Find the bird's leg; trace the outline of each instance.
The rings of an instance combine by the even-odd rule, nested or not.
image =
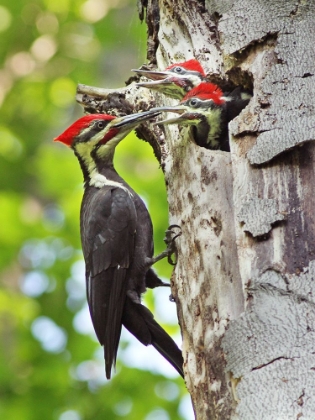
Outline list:
[[[165,236],[164,241],[167,245],[167,249],[158,255],[149,259],[148,260],[148,265],[152,265],[164,258],[167,257],[168,259],[169,264],[174,265],[176,265],[177,260],[173,262],[171,258],[172,254],[175,253],[175,240],[182,234],[180,226],[174,224],[169,226],[165,233]],[[179,233],[174,232],[173,229],[175,228],[180,229]]]

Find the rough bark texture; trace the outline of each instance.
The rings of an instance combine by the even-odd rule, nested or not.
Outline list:
[[[182,227],[182,235],[177,242],[178,250],[178,263],[175,269],[173,293],[177,298],[179,319],[183,335],[183,353],[185,361],[186,380],[187,388],[191,394],[197,419],[230,418],[234,406],[229,376],[225,371],[225,362],[221,342],[230,319],[235,319],[242,313],[244,306],[242,286],[239,272],[234,224],[232,167],[229,153],[210,151],[196,146],[185,128],[179,133],[176,127],[171,126],[166,129],[165,142],[162,147],[162,166],[164,170],[167,188],[170,213],[170,222],[178,224]],[[160,44],[157,50],[157,60],[160,68],[164,68],[172,62],[181,61],[194,57],[200,60],[208,72],[215,75],[217,79],[225,76],[222,72],[222,61],[216,24],[205,10],[203,4],[196,2],[175,2],[171,1],[160,2],[160,27],[159,38]],[[171,102],[162,95],[155,95],[158,104]]]
[[[313,1],[216,1],[160,0],[159,5],[160,23],[156,56],[158,67],[163,68],[171,63],[195,57],[201,61],[213,81],[220,77],[245,85],[252,80],[254,96],[249,106],[230,124],[231,153],[204,150],[195,145],[185,129],[178,133],[176,128],[167,129],[161,156],[167,185],[171,223],[181,224],[183,234],[178,242],[178,261],[173,278],[182,333],[187,388],[191,394],[197,419],[282,419],[315,418],[315,307],[314,302],[315,254],[315,225],[314,215],[315,155],[313,143],[308,141],[315,139],[314,82],[315,5]],[[169,99],[156,94],[156,104],[170,103]]]
[[[233,166],[235,215],[241,214],[245,199],[257,203],[250,213],[258,215],[265,200],[273,200],[279,216],[283,215],[282,221],[272,225],[273,229],[266,228],[263,237],[254,239],[255,230],[236,223],[239,264],[243,285],[249,285],[248,292],[251,299],[246,311],[240,318],[231,322],[223,341],[223,347],[226,353],[227,369],[237,381],[237,419],[312,419],[315,415],[315,389],[314,354],[315,308],[312,290],[314,281],[313,264],[315,247],[314,200],[314,143],[304,143],[315,138],[314,101],[314,43],[315,39],[314,2],[281,1],[277,2],[261,2],[257,0],[247,5],[237,1],[223,14],[219,28],[224,34],[225,41],[222,46],[224,54],[233,54],[241,49],[243,58],[242,69],[254,74],[254,97],[247,111],[256,117],[245,118],[242,124],[231,124],[233,134],[243,130],[255,134],[244,141],[232,142],[231,154]],[[256,223],[256,229],[264,221],[262,216]],[[238,18],[236,23],[234,15],[236,11]],[[281,219],[275,214],[275,222]]]
[[[153,130],[143,125],[139,134],[151,143],[165,173],[171,223],[180,224],[183,235],[177,239],[178,261],[172,281],[183,338],[183,350],[186,385],[192,397],[197,420],[217,419],[222,420],[315,419],[315,227],[315,151],[313,142],[315,138],[314,81],[315,55],[315,1],[272,0],[144,0],[139,2],[142,18],[145,10],[148,27],[148,59],[162,69],[171,63],[183,61],[194,57],[201,61],[211,80],[227,84],[231,82],[253,88],[253,98],[239,116],[230,123],[230,137],[231,153],[207,150],[196,145],[185,127],[179,131],[176,126],[167,126],[164,133],[156,125]],[[115,92],[79,86],[80,100],[85,97],[85,107],[90,110],[114,110],[116,115],[147,109],[151,106],[177,103],[160,94],[154,94],[131,85]]]

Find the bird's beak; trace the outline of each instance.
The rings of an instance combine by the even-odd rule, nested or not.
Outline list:
[[[184,123],[189,124],[189,122],[192,118],[191,119],[191,114],[187,113],[184,113],[179,116],[174,118],[173,118],[162,120],[154,123],[153,125],[158,125],[160,124],[165,125],[176,124],[180,124]]]
[[[175,106],[171,106],[167,107],[168,106],[163,107],[153,108],[151,110],[152,112],[159,111],[160,113],[163,112],[171,112],[179,114],[185,114],[186,108],[184,105],[179,105]],[[170,119],[168,119],[160,121],[155,122],[153,125],[166,124],[173,124],[179,122],[177,121],[182,121],[182,116],[178,117],[177,117]]]
[[[172,106],[168,106],[152,108],[149,110],[154,113],[155,112],[160,112],[158,113],[165,112],[172,112],[180,114],[184,113],[187,109],[188,108],[184,105],[178,104],[180,105]]]
[[[158,71],[148,70],[134,69],[130,70],[134,72],[135,72],[141,76],[144,76],[148,78],[149,79],[157,81],[162,80],[163,80],[169,76],[171,74],[167,71]]]
[[[168,86],[170,86],[174,84],[174,77],[169,77],[162,80],[157,80],[149,82],[144,82],[136,83],[137,86],[149,88],[154,89],[159,89],[160,87],[162,88]]]
[[[179,105],[172,107],[173,106],[166,107],[152,108],[151,111],[153,112],[157,111],[162,112],[173,112],[179,114],[180,114],[180,116],[173,118],[167,119],[160,121],[155,122],[153,125],[157,125],[161,124],[165,125],[172,124],[183,124],[181,123],[192,124],[196,119],[196,113],[189,112],[187,111],[187,107],[184,105]]]
[[[191,85],[190,81],[186,77],[180,76],[174,76],[173,74],[163,79],[148,82],[144,82],[136,83],[137,86],[144,87],[146,88],[159,90],[160,89],[166,89],[169,87],[172,89],[176,85],[179,89],[183,89],[183,95],[179,95],[179,98],[183,98],[182,97],[185,93],[187,89],[188,88],[186,87]]]
[[[137,113],[129,115],[122,117],[117,117],[112,123],[112,128],[119,128],[117,129],[125,128],[129,128],[129,129],[136,126],[142,122],[155,117],[159,115],[162,112],[160,112],[157,107],[156,109],[147,111],[141,113]]]

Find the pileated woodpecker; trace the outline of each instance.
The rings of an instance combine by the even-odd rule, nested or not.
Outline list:
[[[188,125],[192,126],[193,136],[196,142],[199,146],[214,150],[219,149],[225,151],[229,151],[228,122],[235,118],[248,103],[250,99],[249,95],[242,92],[240,87],[236,88],[230,93],[225,96],[222,91],[217,85],[211,83],[203,82],[196,87],[189,91],[177,106],[172,106],[156,108],[152,108],[151,111],[157,111],[172,112],[182,114],[178,117],[161,121],[155,124],[171,124]]]
[[[173,64],[165,69],[164,71],[155,71],[136,69],[131,70],[154,81],[148,82],[137,83],[138,86],[145,87],[160,91],[166,95],[178,99],[182,99],[188,91],[197,86],[202,82],[206,80],[206,75],[200,63],[196,59],[192,59],[185,62]]]
[[[183,376],[183,360],[181,352],[173,340],[154,319],[152,314],[141,302],[141,294],[149,287],[165,285],[150,268],[153,263],[169,253],[165,252],[153,259],[153,232],[151,218],[142,200],[124,180],[116,172],[113,165],[114,152],[117,145],[133,128],[152,117],[156,116],[160,113],[149,111],[118,118],[104,114],[93,114],[82,117],[55,139],[72,148],[80,163],[84,178],[84,195],[81,207],[80,223],[81,239],[86,268],[87,299],[94,328],[99,341],[104,347],[106,378],[110,379],[112,366],[115,366],[122,324],[144,345],[152,344],[173,366]]]

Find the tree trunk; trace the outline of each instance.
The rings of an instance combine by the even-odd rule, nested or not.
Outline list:
[[[246,87],[251,80],[254,95],[249,105],[230,125],[231,153],[206,150],[195,145],[186,129],[179,131],[174,125],[166,128],[161,157],[167,188],[171,222],[181,225],[183,235],[177,240],[178,262],[173,275],[173,292],[176,299],[183,338],[185,378],[193,403],[197,419],[250,419],[315,419],[315,305],[315,221],[313,216],[315,207],[315,149],[311,140],[315,138],[314,85],[315,1],[210,0],[203,2],[188,0],[148,0],[147,17],[149,31],[148,58],[161,69],[174,62],[181,62],[193,57],[201,61],[211,80],[218,80],[218,76]],[[174,102],[161,95],[155,95],[156,106]]]
[[[182,236],[176,240],[178,260],[172,279],[172,291],[176,300],[183,339],[183,350],[186,385],[191,395],[197,420],[219,419],[264,420],[315,418],[315,247],[315,193],[315,149],[311,140],[315,139],[314,83],[315,1],[207,0],[143,0],[140,5],[142,17],[145,5],[148,28],[148,59],[162,69],[174,62],[181,62],[194,57],[202,63],[211,81],[240,85],[253,88],[253,98],[239,116],[229,124],[231,152],[211,151],[197,146],[186,128],[180,130],[175,126],[165,126],[165,133],[158,128],[142,127],[140,134],[151,143],[164,171],[169,203],[170,223],[182,226]],[[113,91],[79,85],[79,99],[87,109],[118,113],[144,110],[150,107],[176,103],[165,96],[138,89],[132,83],[125,88]]]

